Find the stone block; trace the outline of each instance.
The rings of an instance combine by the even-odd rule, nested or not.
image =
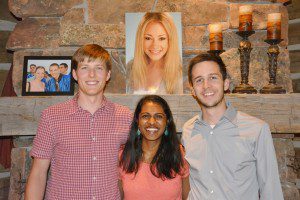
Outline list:
[[[295,79],[292,81],[293,87],[293,92],[296,93],[300,93],[300,79]]]
[[[295,156],[295,152],[294,147],[292,141],[292,139],[286,139],[278,138],[274,138],[273,141],[277,156],[288,156],[293,157]]]
[[[209,31],[207,26],[187,26],[183,28],[183,47],[185,48],[189,48],[205,50],[209,50]],[[228,44],[233,41],[228,39],[230,39],[230,37],[227,32],[229,25],[227,22],[223,22],[222,24],[221,22],[223,29],[223,40],[224,44],[223,49],[228,48]],[[238,36],[235,37],[238,38]],[[236,40],[235,43],[237,43]]]
[[[0,13],[0,20],[3,20],[12,22],[16,22],[18,21],[9,10],[8,5],[8,1],[6,0],[1,0]]]
[[[84,14],[85,10],[82,8],[76,8],[72,9],[65,13],[63,17],[61,18],[60,22],[61,26],[73,24],[84,24]]]
[[[30,149],[31,148],[13,148],[11,153],[12,163],[11,169],[10,186],[9,199],[13,200],[16,199],[22,199],[24,198],[25,186],[30,170],[32,161],[29,155]]]
[[[293,183],[281,183],[283,192],[284,200],[299,200],[300,198],[299,191],[295,184]]]
[[[8,72],[10,71],[4,70],[0,70],[0,95],[2,93],[3,87],[5,82],[7,78]]]
[[[13,56],[12,53],[8,52],[6,49],[6,43],[8,39],[11,32],[7,31],[0,31],[0,39],[1,37],[0,42],[0,63],[11,63],[12,61]]]
[[[207,28],[206,26],[185,26],[183,30],[183,47],[186,48],[206,49],[210,48],[209,47],[207,43],[207,42],[204,41],[204,38],[207,38],[208,33]]]
[[[0,200],[4,200],[8,199],[9,190],[10,184],[10,176],[9,172],[0,172]]]
[[[16,136],[18,137],[14,137],[13,142],[14,147],[17,148],[24,147],[28,147],[32,146],[33,141],[34,137],[35,136]]]
[[[300,22],[296,23],[294,23],[289,25],[288,30],[289,28],[289,39],[290,45],[293,45],[300,44],[300,36],[299,38],[300,30]]]
[[[292,0],[292,3],[287,6],[289,15],[289,18],[290,20],[300,18],[300,1],[298,0]]]
[[[130,0],[116,0],[112,1],[106,0],[98,1],[92,0],[88,0],[88,14],[89,12],[88,23],[90,24],[109,23],[114,24],[125,23],[125,13],[136,12],[150,12],[153,6],[154,2],[155,1],[143,0],[138,0],[134,1]]]
[[[22,50],[14,52],[14,65],[12,78],[13,80],[13,84],[15,91],[18,96],[21,96],[22,90],[22,80],[23,72],[24,56],[72,56],[77,49],[73,47],[69,48],[62,47],[55,49],[31,50]],[[125,50],[108,50],[111,55],[112,63],[112,72],[111,79],[108,84],[105,91],[107,93],[126,93],[126,68],[124,68],[125,62]],[[75,92],[77,91],[75,88]]]
[[[288,25],[288,18],[287,11],[286,7],[276,4],[251,4],[253,7],[253,28],[254,30],[261,29],[266,29],[267,21],[267,14],[277,12],[281,12],[282,14],[282,38],[286,40],[287,40],[287,29],[285,29]],[[230,4],[230,28],[238,28],[239,22],[239,16],[238,18],[239,13],[238,10],[241,5],[242,4]]]
[[[75,46],[82,45],[90,43],[96,43],[106,48],[125,48],[125,28],[124,24],[112,24],[102,23],[90,25],[78,24],[70,24],[63,24],[60,28],[60,45],[67,46]]]
[[[263,3],[267,2],[276,3],[285,3],[289,1],[290,0],[250,0],[252,1],[248,0],[228,0],[228,2],[237,3],[249,3],[249,2],[253,3],[257,2],[258,3],[262,2]]]
[[[267,85],[269,81],[268,64],[267,48],[254,48],[251,52],[251,60],[249,70],[249,83],[259,91],[263,86]],[[240,84],[241,77],[240,76],[240,56],[237,48],[232,48],[221,54],[221,56],[227,67],[228,72],[231,78],[231,82],[230,89],[231,90],[236,86]],[[287,50],[281,49],[281,53],[280,53],[278,58],[277,77],[277,84],[283,86],[288,92],[292,92],[292,87],[289,70],[289,59]]]
[[[292,50],[294,51],[290,50],[289,52],[290,60],[290,72],[293,73],[300,73],[300,49],[298,50]],[[299,26],[300,28],[300,23],[299,22]],[[299,35],[300,33],[300,29],[299,30]],[[300,44],[300,41],[299,42]]]
[[[83,3],[85,1],[81,0],[55,0],[57,1],[42,0],[38,1],[34,0],[9,0],[8,3],[9,8],[12,13],[16,16],[20,18],[32,17],[53,16],[61,16],[71,8],[75,6],[77,6]]]
[[[112,66],[111,79],[106,87],[105,93],[126,93],[126,77],[128,77],[126,66],[125,57],[125,51],[123,50],[113,50],[109,52],[111,56]]]
[[[58,47],[59,43],[59,24],[60,18],[27,18],[17,24],[14,30],[10,35],[9,39],[8,39],[6,48],[12,50],[22,49],[29,48],[53,48]]]
[[[287,182],[296,183],[297,175],[296,170],[293,168],[295,167],[287,166],[285,172],[282,174],[280,174],[281,180],[283,180]]]
[[[183,0],[185,1],[179,0],[170,1],[166,0],[158,1],[155,10],[157,12],[182,12],[182,22],[184,26],[191,25],[201,25],[219,22],[227,22],[228,16],[228,5],[224,2],[201,1]]]

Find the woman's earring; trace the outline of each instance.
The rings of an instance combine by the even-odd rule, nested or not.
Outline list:
[[[167,127],[164,132],[164,135],[167,136],[168,136],[169,132],[168,133]]]
[[[140,136],[141,133],[139,129],[137,131],[137,136]]]

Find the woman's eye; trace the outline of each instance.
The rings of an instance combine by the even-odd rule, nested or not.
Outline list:
[[[149,37],[145,37],[145,40],[151,40],[151,38]]]
[[[144,119],[148,119],[149,117],[149,115],[142,115],[141,118]]]
[[[162,115],[155,115],[155,119],[160,120],[164,118],[164,116]]]
[[[165,40],[167,39],[165,37],[162,37],[158,39],[162,41]]]

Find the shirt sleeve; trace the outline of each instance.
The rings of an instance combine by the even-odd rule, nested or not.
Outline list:
[[[259,187],[260,196],[260,200],[283,200],[283,197],[281,185],[279,177],[278,168],[275,151],[271,134],[268,124],[264,124],[262,128],[256,144],[255,155],[257,162],[257,172]]]
[[[44,110],[41,115],[40,121],[38,126],[37,133],[34,139],[33,143],[33,147],[30,153],[31,156],[36,158],[47,159],[51,159],[53,154],[54,141],[53,137],[53,133],[51,130],[50,120],[48,118],[47,120],[47,115]]]

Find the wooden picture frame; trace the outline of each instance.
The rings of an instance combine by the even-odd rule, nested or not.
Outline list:
[[[22,96],[47,96],[74,95],[74,80],[72,77],[72,56],[25,56],[24,59],[23,75],[22,88]]]

